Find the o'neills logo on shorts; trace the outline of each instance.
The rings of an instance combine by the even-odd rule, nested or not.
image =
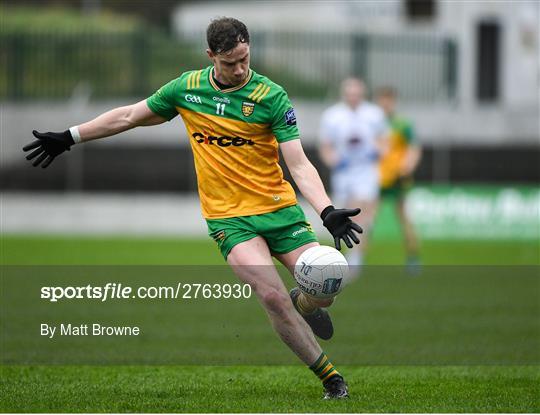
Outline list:
[[[311,230],[306,227],[303,227],[298,230],[294,231],[292,234],[293,237],[295,237],[300,234],[306,232],[310,231]]]
[[[309,232],[313,233],[313,229],[311,224],[309,222],[307,227],[302,227],[299,229],[293,232],[292,235],[294,237],[305,232]]]
[[[251,145],[249,146],[256,144],[251,140],[236,136],[235,137],[227,136],[206,136],[203,134],[197,132],[192,134],[192,136],[199,144],[216,145],[223,147],[227,147],[232,146],[237,147],[247,145]]]

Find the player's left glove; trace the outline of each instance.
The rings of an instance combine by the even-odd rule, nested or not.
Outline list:
[[[23,151],[27,152],[31,150],[35,150],[27,155],[25,159],[30,160],[35,159],[32,164],[35,167],[41,164],[42,168],[47,168],[57,156],[66,151],[69,151],[71,146],[75,144],[70,129],[60,133],[49,132],[45,133],[40,133],[34,130],[33,133],[37,140],[23,147]]]
[[[360,242],[355,233],[362,233],[363,231],[361,227],[350,219],[351,216],[355,216],[359,214],[361,210],[360,208],[352,209],[335,209],[335,206],[330,205],[323,210],[320,216],[323,221],[323,225],[327,228],[334,238],[335,246],[337,250],[341,250],[341,240],[342,238],[348,248],[352,248],[351,240],[357,244]]]

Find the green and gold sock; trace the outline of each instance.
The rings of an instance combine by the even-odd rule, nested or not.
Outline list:
[[[315,363],[310,366],[310,368],[319,378],[323,383],[335,376],[340,376],[339,372],[335,368],[328,358],[324,351],[315,362]]]
[[[317,306],[312,303],[303,293],[300,293],[300,294],[297,299],[297,308],[301,315],[309,315],[313,313],[317,308]]]

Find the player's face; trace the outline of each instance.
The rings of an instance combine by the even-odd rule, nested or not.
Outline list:
[[[377,98],[377,103],[383,110],[387,115],[392,114],[394,113],[395,107],[395,99],[393,96],[387,95],[382,95]]]
[[[356,79],[348,79],[343,82],[342,87],[342,96],[343,100],[346,104],[352,108],[355,108],[363,102],[365,89],[363,83]]]
[[[209,50],[207,52],[214,65],[215,73],[217,80],[227,85],[231,85],[235,86],[240,84],[245,80],[249,73],[250,55],[250,51],[249,44],[245,43],[239,43],[235,48],[230,51],[224,53],[216,54]]]

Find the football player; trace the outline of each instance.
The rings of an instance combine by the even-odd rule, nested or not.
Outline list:
[[[420,264],[418,239],[412,223],[405,208],[405,199],[407,191],[412,185],[413,181],[412,177],[421,159],[421,148],[414,133],[412,123],[407,119],[396,114],[397,91],[390,87],[383,87],[378,90],[376,94],[377,103],[384,111],[389,121],[391,128],[390,143],[389,150],[380,161],[380,174],[382,197],[390,199],[394,204],[400,222],[405,244],[407,268],[410,273],[418,272]]]
[[[114,135],[136,127],[156,125],[169,121],[180,115],[186,127],[194,157],[202,213],[207,222],[209,235],[215,240],[222,254],[241,281],[250,285],[267,313],[276,332],[287,345],[323,382],[326,399],[348,397],[347,384],[323,351],[313,335],[329,340],[333,333],[333,325],[325,308],[330,302],[318,302],[295,289],[288,293],[272,261],[272,255],[292,271],[301,252],[319,243],[297,200],[294,190],[284,178],[278,162],[278,146],[298,187],[332,235],[339,250],[342,241],[351,248],[362,229],[349,218],[359,214],[360,209],[336,209],[328,197],[317,172],[304,153],[299,136],[295,113],[287,94],[283,88],[250,68],[250,37],[245,24],[233,18],[218,18],[207,27],[208,57],[212,64],[204,69],[188,71],[166,84],[146,100],[109,111],[88,122],[70,128],[63,132],[33,133],[37,140],[23,147],[34,166],[46,167],[59,155],[74,145]]]

